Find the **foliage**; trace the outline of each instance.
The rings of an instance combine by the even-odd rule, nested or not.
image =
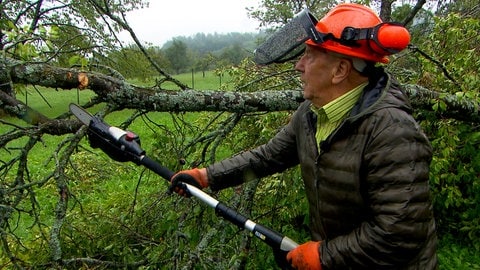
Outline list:
[[[121,73],[123,77],[130,79],[139,79],[144,82],[148,79],[158,74],[149,63],[141,51],[135,45],[129,45],[131,46],[110,52],[107,58],[109,60],[103,60],[103,62],[108,63],[111,68]],[[167,67],[171,65],[164,52],[157,47],[148,47],[147,51],[159,66]]]
[[[440,269],[466,269],[464,270],[480,269],[480,256],[478,256],[478,250],[466,247],[464,243],[455,238],[455,236],[449,235],[445,235],[439,242],[439,251],[438,255],[439,263],[441,267]]]
[[[177,74],[185,72],[184,68],[188,66],[188,62],[190,62],[189,56],[187,53],[187,47],[185,43],[181,41],[177,40],[174,40],[172,46],[168,47],[165,52],[167,58],[172,64],[172,68],[176,75]]]
[[[328,1],[308,0],[277,1],[273,0],[262,0],[260,3],[260,7],[256,9],[251,8],[249,11],[249,15],[261,22],[260,26],[268,29],[267,31],[280,27],[287,23],[290,18],[307,6],[315,15],[319,14],[323,14],[338,1],[332,0]]]
[[[427,116],[423,123],[429,133],[435,152],[431,167],[431,182],[434,195],[434,205],[440,236],[449,233],[456,235],[467,243],[469,242],[479,250],[480,246],[477,241],[480,236],[480,176],[480,155],[478,151],[480,143],[480,129],[478,125],[447,119],[440,119]],[[478,35],[480,24],[479,19],[467,17],[463,17],[458,14],[451,13],[443,17],[437,17],[432,31],[422,43],[422,50],[439,62],[432,62],[431,59],[419,58],[418,76],[417,83],[433,89],[449,89],[451,94],[476,100],[480,104],[479,92],[480,80],[478,73],[480,69],[479,50],[480,39]],[[435,111],[445,110],[445,105],[437,100],[432,100],[432,106]]]
[[[113,47],[117,42],[111,34],[111,30],[119,30],[118,24],[107,20],[97,12],[95,4],[101,5],[101,1],[91,0],[72,1],[67,3],[56,1],[46,4],[41,1],[15,1],[9,0],[0,2],[2,16],[0,22],[1,29],[0,34],[0,44],[4,55],[25,60],[32,60],[55,61],[61,65],[68,65],[68,59],[75,55],[85,56],[100,55],[106,48]],[[111,1],[109,9],[113,12],[124,12],[145,6],[144,0],[130,0],[128,1]]]

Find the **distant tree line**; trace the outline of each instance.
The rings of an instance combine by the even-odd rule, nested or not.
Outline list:
[[[217,68],[234,65],[238,65],[243,59],[252,55],[257,41],[261,34],[257,33],[245,33],[209,34],[200,33],[189,37],[178,36],[165,43],[162,47],[156,46],[145,47],[156,63],[166,71],[172,74],[177,74],[191,71],[191,70],[203,72]],[[159,74],[152,67],[140,50],[136,45],[132,44],[124,48],[112,51],[107,58],[100,60],[103,64],[111,67],[122,74],[126,78],[133,78],[145,80]]]

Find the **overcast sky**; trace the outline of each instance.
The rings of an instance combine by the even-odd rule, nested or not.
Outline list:
[[[148,42],[160,47],[166,42],[177,36],[191,36],[197,33],[206,33],[204,34],[239,32],[258,32],[259,21],[247,17],[246,7],[258,7],[258,0],[150,0],[150,4],[149,8],[138,10],[127,14],[127,20],[139,39],[143,42]],[[122,33],[120,38],[128,43],[133,43],[128,33]]]

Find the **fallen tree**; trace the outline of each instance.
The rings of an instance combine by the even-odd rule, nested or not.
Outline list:
[[[78,69],[56,67],[43,63],[39,64],[23,63],[5,58],[1,64],[4,68],[0,73],[0,81],[1,85],[21,84],[41,86],[65,90],[78,89],[90,89],[96,93],[95,103],[105,102],[117,110],[126,109],[134,109],[146,111],[171,112],[221,111],[239,113],[285,111],[294,110],[303,99],[301,90],[267,91],[258,90],[253,92],[211,91],[189,89],[183,90],[170,90],[140,87],[118,78],[94,72],[83,71]],[[478,105],[474,101],[464,97],[427,89],[419,85],[408,84],[403,86],[415,108],[433,112],[432,104],[436,102],[443,102],[447,108],[437,113],[442,117],[446,117],[474,123],[480,123],[480,111]],[[47,124],[50,119],[28,107],[14,96],[13,91],[0,91],[0,108],[8,113],[24,120],[30,124],[37,125]],[[75,129],[65,128],[58,129],[70,134]],[[55,123],[60,124],[57,119]]]

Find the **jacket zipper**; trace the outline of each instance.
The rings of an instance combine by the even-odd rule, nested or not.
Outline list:
[[[315,135],[316,131],[316,118],[313,112],[307,112],[307,121],[308,127],[307,132],[310,142],[314,142],[316,157],[314,162],[315,166],[315,174],[314,185],[316,197],[315,199],[316,205],[316,210],[320,209],[320,201],[318,191],[319,187],[318,170],[318,164],[322,151],[321,147],[317,144]],[[327,236],[322,217],[320,215],[318,222],[319,228],[319,233],[325,241]]]

